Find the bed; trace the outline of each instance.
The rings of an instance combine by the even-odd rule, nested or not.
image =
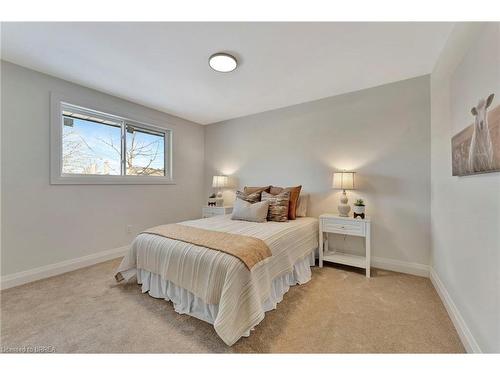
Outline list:
[[[272,255],[256,264],[250,270],[238,258],[223,252],[150,233],[142,233],[137,236],[116,272],[116,280],[129,280],[136,276],[138,284],[142,284],[142,293],[148,292],[150,296],[172,301],[176,312],[190,315],[213,325],[216,332],[227,345],[232,345],[244,336],[248,336],[251,330],[264,319],[265,312],[274,309],[292,285],[307,283],[311,277],[310,266],[314,264],[314,253],[318,246],[318,227],[317,218],[303,217],[285,222],[268,222],[260,223],[232,220],[230,214],[203,219],[187,221],[178,224],[213,231],[219,231],[258,238],[266,243]]]

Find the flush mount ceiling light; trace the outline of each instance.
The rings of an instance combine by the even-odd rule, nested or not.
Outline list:
[[[225,53],[216,53],[211,55],[209,59],[209,63],[210,67],[216,71],[225,73],[230,72],[236,69],[237,65],[237,61],[235,57],[229,54]]]

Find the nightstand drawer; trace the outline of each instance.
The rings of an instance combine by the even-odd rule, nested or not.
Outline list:
[[[203,217],[206,218],[211,217],[217,215],[217,214],[214,209],[210,208],[203,208],[202,213]]]
[[[322,219],[322,231],[326,232],[343,234],[361,236],[365,236],[365,222],[355,222],[351,220],[333,219],[335,220],[329,219]]]

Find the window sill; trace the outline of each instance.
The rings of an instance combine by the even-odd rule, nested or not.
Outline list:
[[[96,176],[76,175],[74,176],[52,176],[50,181],[51,185],[174,185],[176,184],[174,180],[168,177],[162,177],[158,176],[156,177],[134,176]]]

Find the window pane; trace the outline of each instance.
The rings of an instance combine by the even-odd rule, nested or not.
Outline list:
[[[83,118],[90,118],[77,113],[68,114],[67,111],[63,112],[62,169],[63,174],[109,175],[121,175],[121,125],[117,122],[107,121],[107,123],[102,123],[107,119],[97,119],[93,121]]]
[[[126,139],[126,175],[156,176],[165,176],[165,157],[164,153],[165,145],[165,137],[164,133],[152,131],[127,124]]]

